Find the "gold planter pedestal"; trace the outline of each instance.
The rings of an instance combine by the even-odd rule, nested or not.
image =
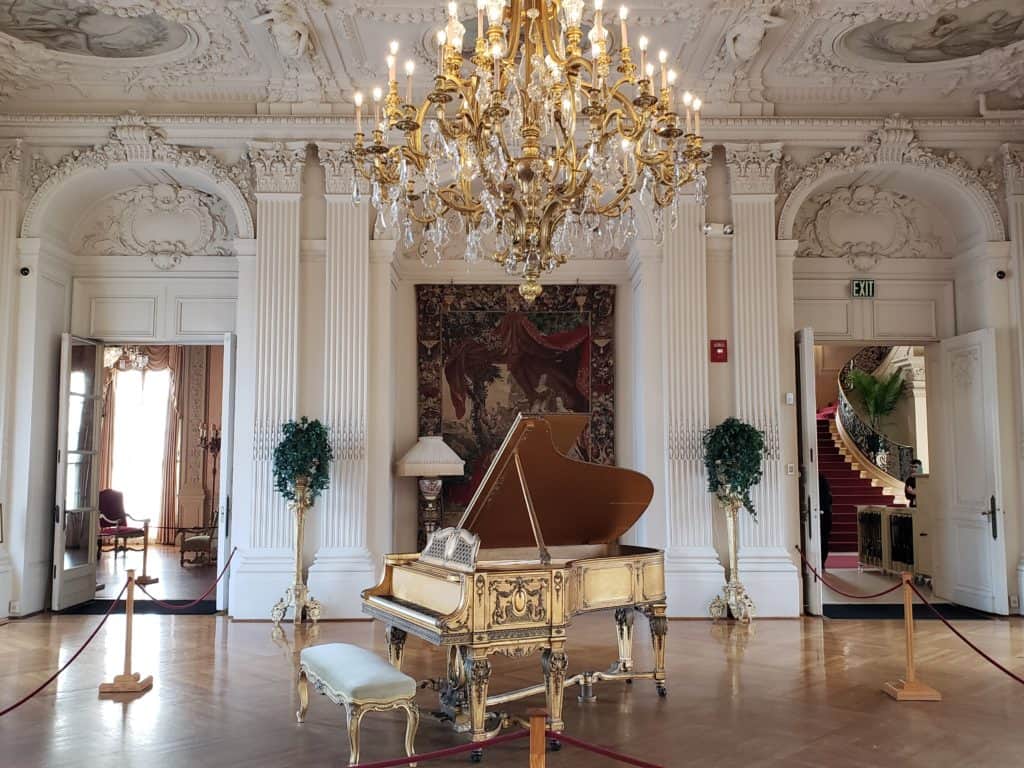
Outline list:
[[[305,517],[311,507],[308,484],[305,478],[297,478],[295,485],[295,500],[291,505],[295,518],[295,570],[293,583],[286,591],[284,595],[272,608],[271,617],[275,626],[279,626],[289,608],[294,608],[293,624],[302,624],[306,617],[315,624],[319,621],[321,614],[321,603],[310,595],[304,579],[303,566],[303,544]]]
[[[726,509],[727,532],[729,551],[729,567],[728,580],[723,589],[723,593],[715,598],[709,606],[709,615],[715,620],[731,618],[744,623],[749,623],[755,614],[755,606],[739,579],[738,566],[738,538],[737,521],[740,504],[735,502]]]

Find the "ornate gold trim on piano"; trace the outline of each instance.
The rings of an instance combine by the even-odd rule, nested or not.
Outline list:
[[[458,527],[436,531],[422,554],[388,555],[381,584],[363,592],[363,611],[388,624],[389,659],[399,667],[407,632],[448,649],[446,679],[440,683],[441,703],[459,731],[470,731],[474,741],[485,739],[502,726],[502,717],[488,729],[487,708],[545,692],[552,731],[563,729],[562,704],[566,685],[580,684],[582,701],[592,701],[594,681],[646,678],[655,680],[660,694],[665,695],[665,589],[663,553],[659,550],[619,545],[616,540],[636,521],[650,502],[654,487],[646,476],[626,469],[589,464],[566,457],[586,419],[577,415],[517,418]],[[567,678],[566,636],[573,614],[614,608],[618,658],[607,672],[583,672]],[[540,651],[544,682],[511,692],[489,696],[490,653],[521,657]],[[655,666],[649,673],[634,670],[632,658],[633,612],[644,612],[650,624]]]

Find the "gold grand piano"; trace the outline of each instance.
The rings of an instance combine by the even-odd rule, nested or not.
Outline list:
[[[458,526],[434,532],[422,553],[387,555],[381,583],[362,593],[363,611],[387,624],[386,636],[391,663],[400,667],[407,632],[447,649],[447,677],[438,684],[442,707],[459,731],[470,731],[473,741],[481,741],[501,728],[501,722],[488,728],[488,708],[544,692],[552,731],[563,730],[562,709],[565,686],[579,684],[583,701],[593,700],[593,683],[599,680],[653,678],[660,695],[665,696],[665,599],[663,551],[615,543],[645,511],[654,493],[650,479],[635,471],[574,460],[566,457],[587,422],[584,414],[518,416]],[[567,679],[566,637],[574,614],[614,608],[619,658],[607,672],[584,672]],[[544,683],[501,694],[488,695],[491,652],[520,657],[540,650]],[[650,622],[655,669],[646,673],[632,669],[633,611],[643,612]]]

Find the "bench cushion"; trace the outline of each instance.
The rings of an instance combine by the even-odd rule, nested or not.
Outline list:
[[[301,651],[300,660],[308,671],[344,698],[359,702],[386,702],[414,697],[416,690],[415,680],[397,669],[373,652],[353,645],[342,643],[328,643],[305,648]]]

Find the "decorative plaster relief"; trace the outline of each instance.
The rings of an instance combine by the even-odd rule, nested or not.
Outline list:
[[[353,179],[354,171],[350,155],[351,147],[351,142],[317,142],[318,157],[325,173],[325,194],[338,194],[351,195],[353,188]]]
[[[946,258],[941,237],[925,228],[929,219],[927,211],[919,202],[906,195],[869,185],[838,188],[812,197],[801,208],[795,223],[795,233],[800,245],[795,255],[799,257],[842,258],[859,271],[868,271],[884,258]]]
[[[91,224],[78,239],[87,254],[106,256],[145,256],[159,269],[170,270],[177,266],[184,256],[231,256],[231,242],[236,235],[229,225],[229,208],[223,200],[206,192],[169,183],[138,186],[119,192],[103,201],[85,219]]]
[[[1006,190],[1008,194],[1019,195],[1024,195],[1024,144],[1007,144],[1002,145],[1002,149]]]
[[[52,164],[34,155],[28,182],[34,194],[27,207],[22,225],[22,237],[37,237],[40,224],[37,220],[40,212],[62,183],[71,177],[85,171],[108,168],[120,163],[149,163],[198,171],[208,176],[225,191],[227,201],[235,212],[239,238],[253,238],[254,228],[249,203],[251,192],[248,165],[243,163],[232,165],[223,164],[205,149],[184,148],[168,142],[163,132],[137,113],[130,112],[117,118],[110,131],[108,142],[85,150],[74,150]]]
[[[19,173],[22,156],[22,139],[0,141],[0,191],[18,190]]]
[[[1001,172],[993,163],[976,170],[954,152],[938,152],[920,144],[911,121],[898,114],[884,120],[882,126],[869,134],[864,144],[848,147],[838,152],[826,151],[801,168],[790,161],[784,163],[781,192],[789,195],[782,209],[779,231],[781,239],[791,239],[797,212],[816,186],[829,177],[855,173],[876,165],[907,165],[939,173],[972,198],[983,216],[986,239],[996,241],[1005,239],[1005,228],[995,200],[1002,188]]]
[[[301,192],[301,179],[306,157],[307,145],[304,141],[283,142],[279,141],[266,142],[262,141],[251,141],[247,154],[255,175],[257,193],[293,193],[297,194]]]
[[[731,189],[734,194],[772,194],[776,192],[776,178],[782,155],[782,143],[725,144],[726,162],[729,169]]]

